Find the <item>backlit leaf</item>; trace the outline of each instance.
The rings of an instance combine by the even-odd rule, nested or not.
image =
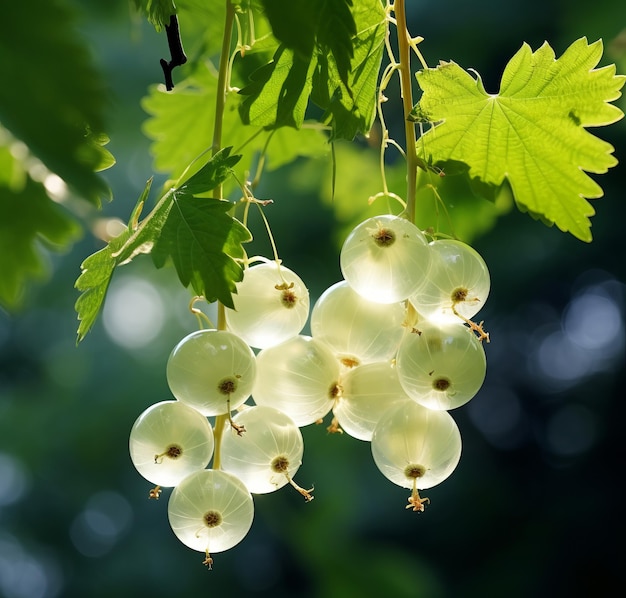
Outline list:
[[[626,77],[616,76],[614,66],[595,68],[603,54],[601,41],[590,44],[583,38],[574,42],[560,58],[556,59],[552,48],[546,43],[534,53],[525,43],[505,68],[499,94],[487,94],[479,76],[473,76],[452,61],[416,74],[424,94],[419,103],[421,118],[436,123],[418,142],[417,147],[427,161],[443,165],[450,161],[468,164],[470,177],[490,186],[500,186],[506,178],[510,185],[519,208],[560,228],[585,241],[591,241],[590,218],[595,211],[586,199],[602,197],[602,188],[585,173],[603,173],[616,164],[612,146],[586,131],[585,127],[608,125],[620,119],[624,114],[610,102],[618,98]]]
[[[243,277],[243,268],[241,263],[235,260],[245,257],[241,244],[250,240],[250,234],[242,224],[227,213],[233,205],[226,201],[182,195],[178,197],[174,194],[172,207],[152,251],[153,261],[157,267],[163,266],[168,258],[172,260],[183,286],[191,285],[197,295],[202,295],[210,302],[218,300],[228,307],[234,307],[231,294],[236,292],[236,285]]]
[[[131,215],[127,229],[101,250],[88,257],[81,266],[81,274],[76,282],[76,288],[82,292],[75,305],[79,320],[78,343],[82,340],[93,325],[103,304],[115,268],[131,261],[139,254],[151,254],[156,267],[162,267],[171,257],[183,286],[192,286],[196,294],[205,296],[209,301],[219,300],[232,307],[231,293],[235,291],[235,283],[242,279],[243,269],[236,260],[245,256],[241,243],[250,240],[250,232],[226,212],[233,206],[224,200],[195,197],[195,193],[206,193],[221,185],[231,173],[240,156],[231,156],[229,147],[218,152],[201,168],[177,188],[173,188],[163,195],[147,216],[139,222],[140,215],[148,198],[152,180],[148,181]]]

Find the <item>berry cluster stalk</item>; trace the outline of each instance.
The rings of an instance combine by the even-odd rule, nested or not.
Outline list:
[[[416,150],[416,141],[415,126],[408,118],[413,106],[411,75],[411,48],[409,42],[409,34],[406,23],[405,0],[396,0],[393,5],[396,18],[399,58],[399,69],[404,119],[406,146],[407,180],[406,215],[410,222],[415,223],[416,201],[416,192],[418,161]]]
[[[212,155],[216,154],[222,147],[222,139],[223,121],[228,83],[227,79],[230,48],[232,39],[233,26],[235,17],[235,10],[231,0],[226,0],[226,10],[219,66],[216,100],[214,127],[212,146]],[[213,460],[213,469],[219,470],[221,466],[221,442],[226,423],[230,418],[230,413],[215,417],[214,434],[215,444]],[[225,306],[218,300],[217,305],[218,316],[217,321],[217,330],[226,330]],[[213,197],[220,200],[223,194],[222,185],[218,185],[213,192]]]

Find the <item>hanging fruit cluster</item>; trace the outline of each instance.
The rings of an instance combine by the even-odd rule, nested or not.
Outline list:
[[[304,456],[301,427],[318,423],[332,411],[328,432],[343,432],[371,444],[374,462],[386,478],[411,491],[407,508],[422,512],[428,499],[418,493],[441,482],[453,472],[461,455],[461,435],[449,411],[466,403],[479,391],[485,377],[486,361],[482,341],[490,338],[472,319],[485,303],[490,285],[487,267],[477,252],[461,241],[440,239],[430,242],[414,224],[400,216],[382,215],[362,222],[347,236],[339,258],[344,279],[328,288],[319,298],[310,313],[311,336],[301,334],[309,316],[309,292],[301,279],[277,260],[247,267],[234,299],[234,309],[225,309],[225,330],[205,329],[188,334],[172,351],[167,364],[167,380],[175,400],[156,403],[139,416],[130,433],[130,456],[139,473],[156,486],[150,495],[158,498],[162,487],[174,487],[168,502],[169,521],[175,534],[188,547],[206,553],[205,565],[212,565],[211,554],[224,551],[241,541],[251,527],[254,509],[252,494],[268,493],[290,484],[310,502],[313,493],[293,481]]]

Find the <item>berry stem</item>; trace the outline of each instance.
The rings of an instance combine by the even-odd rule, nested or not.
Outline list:
[[[314,490],[314,488],[307,490],[300,486],[286,473],[284,474],[288,481],[291,486],[296,490],[304,497],[306,502],[311,502],[315,497],[311,494]]]
[[[221,148],[222,140],[223,120],[225,108],[226,97],[228,90],[229,57],[235,16],[235,10],[231,0],[226,0],[226,10],[219,66],[215,114],[212,148],[212,155],[216,154]],[[217,416],[215,420],[214,431],[214,446],[213,469],[217,470],[221,469],[221,443],[226,423],[230,417],[230,413]],[[218,318],[217,325],[217,330],[226,330],[225,306],[218,300],[217,305]],[[221,200],[223,193],[221,183],[213,190],[213,197]],[[207,551],[207,561],[212,562]]]
[[[407,186],[406,211],[407,217],[411,222],[415,223],[416,210],[415,206],[416,198],[417,171],[419,163],[416,150],[416,136],[414,123],[410,121],[408,117],[413,107],[411,76],[411,49],[406,21],[405,0],[394,0],[394,11],[396,18],[396,25],[398,41],[399,65],[398,69],[400,74],[401,94],[403,106],[406,146],[407,178]]]
[[[217,470],[221,469],[221,445],[224,431],[226,427],[226,423],[229,418],[229,414],[223,414],[216,417],[214,427],[214,451],[212,469]]]
[[[430,503],[430,499],[427,497],[420,497],[417,487],[417,478],[414,478],[413,483],[413,488],[412,493],[408,500],[408,505],[404,508],[411,509],[415,512],[424,512],[426,502]]]
[[[226,97],[228,90],[229,57],[232,39],[233,27],[235,16],[235,10],[231,0],[225,0],[226,4],[226,10],[219,66],[216,101],[214,127],[212,147],[212,154],[214,155],[221,149],[222,139],[223,119],[225,108]],[[213,197],[221,199],[222,191],[221,185],[215,188]]]
[[[196,316],[200,330],[205,329],[205,325],[207,325],[209,329],[213,328],[213,324],[206,314],[199,309],[195,307],[195,303],[202,300],[206,300],[201,296],[196,296],[191,299],[189,304],[189,308],[190,312]]]

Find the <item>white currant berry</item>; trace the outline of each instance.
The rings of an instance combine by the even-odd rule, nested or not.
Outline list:
[[[239,543],[249,531],[253,520],[254,506],[252,497],[243,483],[235,475],[219,470],[203,470],[189,475],[173,490],[168,503],[168,516],[171,527],[178,539],[189,548],[209,554],[225,551]]]
[[[170,389],[176,398],[208,416],[224,414],[240,406],[250,396],[256,375],[256,364],[254,354],[249,346],[238,336],[228,331],[208,330],[200,330],[190,334],[180,341],[173,350],[167,362],[167,378]]]
[[[278,345],[264,349],[257,356],[258,375],[253,390],[253,399],[257,404],[276,408],[291,417],[298,426],[304,426],[315,422],[326,415],[331,409],[340,391],[339,380],[340,364],[330,349],[323,343],[305,335],[298,335]]]
[[[238,412],[233,419],[236,424],[245,426],[246,432],[241,436],[229,430],[223,437],[221,461],[223,469],[232,473],[242,480],[251,493],[267,493],[272,492],[290,483],[302,463],[304,444],[300,430],[290,417],[274,408],[263,406],[253,406]]]
[[[461,437],[456,423],[447,411],[437,411],[428,409],[414,402],[409,401],[398,406],[386,414],[379,420],[372,437],[371,448],[375,463],[384,476],[394,483],[405,488],[427,489],[445,480],[455,469],[460,459],[461,451]]]
[[[273,261],[253,266],[245,270],[243,281],[237,284],[237,293],[233,295],[234,309],[226,309],[226,320],[228,329],[238,335],[251,346],[260,349],[275,345],[301,332],[308,318],[309,306],[309,293],[302,280],[291,270]]]
[[[204,469],[212,457],[214,445],[213,432],[207,418],[192,408],[178,401],[164,401],[151,406],[138,417],[131,429],[129,440],[129,449],[132,462],[139,473],[153,484],[166,487],[174,486],[192,472]]]
[[[410,297],[410,301],[422,316],[433,321],[453,322],[472,318],[484,305],[490,291],[490,276],[484,260],[472,247],[458,240],[448,240],[440,239],[430,243],[433,258],[432,267],[427,282]]]
[[[486,358],[482,344],[468,327],[461,323],[436,324],[426,321],[420,321],[412,333],[406,335],[399,347],[396,360],[396,365],[400,382],[405,391],[413,400],[430,409],[443,410],[453,409],[466,403],[474,397],[483,384],[486,373]]]
[[[343,245],[340,256],[340,265],[344,277],[355,291],[371,301],[383,303],[393,303],[405,300],[419,289],[425,280],[430,268],[431,255],[425,236],[415,225],[403,218],[391,215],[383,215],[368,219],[357,226],[348,236]]]
[[[396,369],[391,362],[378,362],[355,367],[344,374],[341,381],[342,393],[333,409],[333,413],[344,432],[361,440],[370,441],[377,423],[383,415],[401,403],[411,400],[402,387],[399,381]]]
[[[319,298],[311,311],[311,331],[313,337],[329,345],[344,365],[351,367],[361,364],[393,359],[405,330],[403,325],[405,321],[406,311],[404,304],[399,302],[388,304],[377,303],[366,299],[351,288],[347,281],[341,281],[329,287]]]

